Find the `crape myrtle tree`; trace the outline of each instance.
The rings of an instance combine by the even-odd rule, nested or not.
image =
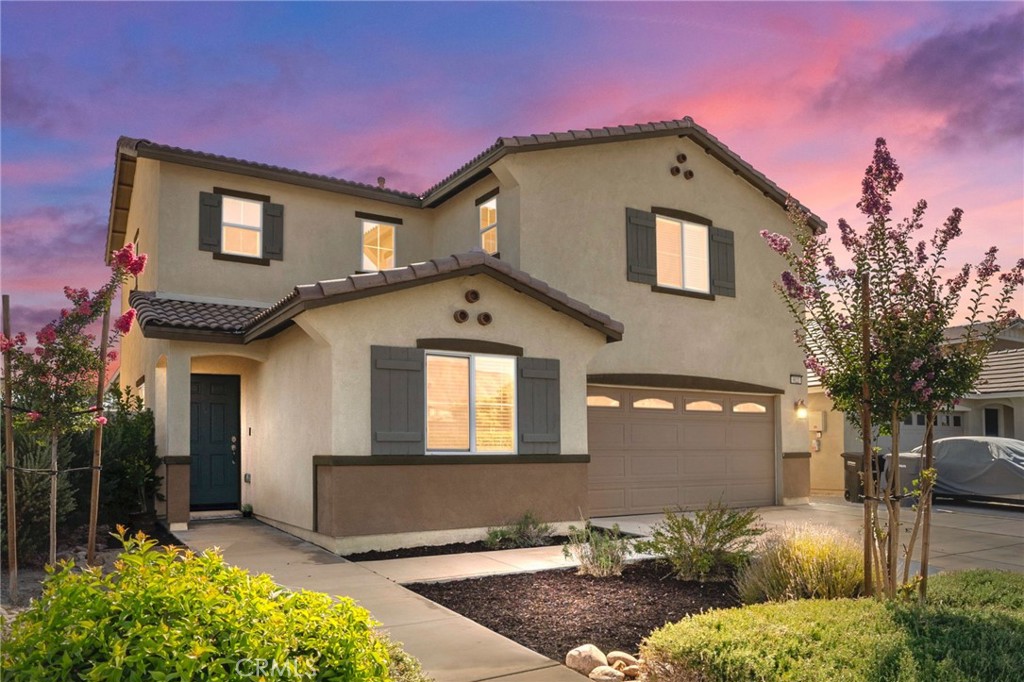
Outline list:
[[[787,206],[797,244],[784,235],[761,231],[766,244],[785,259],[789,267],[774,284],[799,327],[795,339],[805,353],[805,366],[817,374],[836,409],[844,412],[859,429],[864,443],[873,445],[880,434],[892,437],[892,456],[875,491],[873,455],[865,463],[865,592],[890,598],[919,586],[920,598],[925,598],[931,491],[936,475],[933,465],[932,428],[937,412],[952,409],[977,383],[985,357],[998,334],[1017,317],[1010,304],[1024,277],[1024,258],[1004,273],[996,262],[997,248],[991,247],[977,266],[964,265],[952,275],[946,258],[950,244],[961,234],[962,209],[955,208],[945,223],[928,236],[924,232],[925,200],[918,202],[907,219],[893,220],[891,198],[904,177],[881,137],[862,181],[862,195],[857,207],[868,221],[865,231],[855,231],[844,218],[837,221],[841,245],[852,267],[842,267],[829,235],[811,228],[807,211],[791,200]],[[913,411],[928,414],[921,479],[914,482],[899,480],[900,425]],[[908,541],[900,548],[900,502],[912,482],[919,499]],[[950,342],[944,335],[964,305],[968,319],[962,338]],[[917,540],[921,540],[921,575],[909,576],[910,562]],[[899,554],[903,553],[903,573],[899,576]]]
[[[132,308],[116,318],[97,349],[97,337],[88,330],[109,312],[116,295],[127,281],[143,272],[148,256],[135,253],[133,244],[129,243],[113,254],[109,279],[97,290],[63,288],[71,307],[61,310],[59,318],[49,323],[35,334],[36,345],[31,348],[26,333],[13,334],[10,338],[0,334],[0,349],[9,359],[10,370],[5,380],[10,386],[12,401],[8,412],[14,427],[51,446],[51,467],[35,473],[51,476],[51,498],[56,498],[58,444],[62,435],[95,429],[99,440],[106,419],[102,413],[102,401],[97,401],[98,387],[105,373],[106,363],[116,358],[115,352],[105,350],[121,335],[130,331],[136,313]],[[56,506],[51,500],[49,551],[49,563],[54,564],[56,557]],[[8,518],[8,532],[14,533],[14,526]]]

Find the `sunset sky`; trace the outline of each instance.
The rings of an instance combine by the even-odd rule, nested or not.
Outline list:
[[[3,3],[0,7],[2,66],[1,288],[14,299],[14,329],[34,330],[57,314],[63,284],[96,287],[104,280],[103,254],[116,140],[121,135],[368,182],[385,175],[390,187],[419,193],[502,136],[680,118],[688,115],[826,220],[832,228],[841,215],[861,226],[855,206],[875,137],[884,136],[907,177],[896,204],[902,217],[919,197],[929,200],[928,228],[939,225],[955,205],[965,209],[965,230],[951,262],[978,261],[988,245],[999,245],[1004,264],[1024,255],[1024,11],[1021,3],[413,3]]]

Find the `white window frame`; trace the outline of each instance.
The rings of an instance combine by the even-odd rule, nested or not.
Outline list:
[[[492,255],[499,252],[498,243],[498,225],[497,202],[497,195],[478,205],[478,221],[480,229],[480,245],[488,254]],[[495,251],[487,251],[484,245],[484,236],[491,231],[495,231]],[[493,210],[494,214],[494,222],[484,225],[482,220],[483,216],[483,211],[488,208]]]
[[[656,273],[657,286],[665,288],[711,295],[711,257],[710,253],[711,231],[711,225],[695,221],[676,218],[660,214],[656,214],[655,236],[656,250],[659,239],[659,231],[657,227],[657,221],[669,221],[679,225],[680,245],[680,286],[664,283],[661,272]],[[687,226],[703,228],[705,234],[704,245],[704,260],[707,265],[708,275],[705,288],[686,287],[686,269],[687,251],[685,247]]]
[[[367,272],[380,272],[381,270],[393,268],[397,266],[397,236],[398,232],[396,224],[383,221],[364,219],[362,221],[362,229],[360,233],[360,242],[359,249],[361,264],[361,270]],[[392,261],[391,268],[383,268],[375,267],[367,262],[367,258],[364,252],[366,235],[369,232],[368,227],[390,227],[392,231]],[[377,247],[379,251],[380,237],[378,232]]]
[[[426,455],[503,455],[518,454],[518,398],[517,373],[515,368],[517,364],[515,356],[480,353],[467,353],[427,350],[424,357],[424,446]],[[427,359],[431,356],[468,358],[469,372],[468,378],[469,400],[469,450],[429,450],[429,404]],[[512,396],[512,436],[513,448],[508,451],[477,451],[476,446],[476,370],[474,357],[492,357],[512,360],[513,367]]]
[[[221,235],[221,254],[232,255],[253,258],[263,258],[263,208],[264,202],[257,200],[227,195],[223,195],[222,202],[234,201],[243,203],[254,204],[258,206],[259,225],[255,226],[238,223],[230,222],[223,218],[225,212],[222,206]],[[255,255],[249,253],[229,250],[224,246],[227,242],[225,231],[227,227],[246,230],[256,232],[258,237],[257,242],[258,247]]]

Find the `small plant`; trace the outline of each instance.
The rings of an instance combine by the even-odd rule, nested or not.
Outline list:
[[[253,514],[253,508],[251,504],[246,503],[241,506],[241,512],[244,518],[251,518]]]
[[[732,572],[746,564],[755,538],[764,533],[765,529],[758,525],[760,518],[753,510],[736,510],[725,508],[721,502],[707,504],[706,508],[690,514],[678,509],[665,509],[665,520],[654,525],[651,539],[636,542],[636,550],[650,553],[670,564],[676,577],[682,580],[719,580],[727,578]]]
[[[506,525],[489,528],[487,532],[487,537],[484,541],[488,548],[496,550],[500,549],[525,548],[543,546],[549,543],[553,528],[549,524],[541,522],[528,510],[522,517]]]
[[[863,588],[863,565],[860,543],[839,531],[823,526],[807,525],[771,533],[765,537],[756,556],[740,573],[737,583],[738,596],[746,603],[812,598],[829,599],[858,596]]]
[[[266,575],[254,575],[226,564],[216,550],[199,555],[173,547],[159,548],[142,533],[126,538],[122,526],[116,536],[125,545],[112,573],[104,575],[99,568],[75,569],[72,562],[62,562],[46,580],[41,597],[14,620],[0,656],[0,670],[6,680],[185,680],[232,681],[246,678],[261,666],[306,679],[357,680],[363,681],[418,680],[414,662],[404,659],[395,665],[409,674],[399,678],[389,654],[389,646],[374,629],[369,613],[349,599],[315,592],[285,590]]]
[[[568,541],[563,547],[563,556],[579,562],[578,574],[599,577],[608,577],[621,575],[626,559],[631,554],[632,540],[622,535],[618,525],[614,524],[610,531],[596,528],[587,520],[579,527],[569,526]]]

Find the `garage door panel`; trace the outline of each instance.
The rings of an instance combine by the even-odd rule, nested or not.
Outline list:
[[[685,486],[680,489],[680,506],[686,509],[695,509],[703,507],[710,503],[717,502],[721,499],[724,500],[726,496],[726,486],[722,485],[703,485],[699,486]]]
[[[589,468],[591,514],[614,515],[636,513],[656,513],[667,507],[699,508],[720,500],[731,507],[773,504],[775,491],[775,416],[770,397],[739,394],[694,393],[683,391],[630,389],[622,395],[630,401],[623,409],[588,407],[589,448],[592,459]],[[632,403],[647,398],[669,401],[676,409],[666,410],[633,408]],[[704,412],[680,409],[684,405],[703,402],[721,404],[727,408],[721,412]],[[768,406],[768,413],[732,412],[731,405],[754,402]],[[604,388],[591,386],[589,392],[607,392]]]
[[[629,471],[631,475],[636,477],[653,476],[661,477],[668,476],[674,479],[679,476],[679,457],[673,453],[662,455],[656,455],[644,457],[635,457],[629,458]]]
[[[621,478],[625,476],[626,468],[626,456],[623,454],[612,454],[604,453],[600,455],[592,455],[589,466],[590,470],[591,479]]]
[[[705,457],[689,456],[682,457],[682,474],[694,477],[725,477],[728,473],[728,458],[719,455]]]
[[[641,447],[676,446],[679,441],[678,433],[679,425],[672,423],[640,421],[629,425],[628,430],[629,437],[628,444],[635,447]]]
[[[635,513],[656,513],[668,508],[672,508],[678,505],[679,495],[679,490],[677,486],[653,486],[649,487],[635,487],[627,491],[631,509],[635,510]]]
[[[763,452],[734,452],[724,459],[727,463],[726,472],[733,480],[750,478],[761,479],[772,476],[774,472],[774,464],[772,460],[766,457]]]
[[[596,516],[617,514],[622,512],[620,510],[626,507],[626,493],[623,488],[601,489],[596,490],[592,488],[589,492],[589,502],[591,514]]]
[[[750,449],[763,448],[765,443],[771,441],[773,432],[771,424],[751,422],[741,422],[734,420],[728,431],[727,446],[736,449]]]
[[[626,425],[622,423],[600,421],[592,422],[589,427],[589,437],[593,445],[589,448],[592,450],[598,450],[620,448],[625,445],[626,441],[625,437],[626,429]]]
[[[693,422],[685,421],[685,413],[683,417],[684,422],[683,429],[684,436],[681,443],[684,450],[697,450],[720,449],[726,447],[727,441],[728,425],[723,417],[722,422]]]

